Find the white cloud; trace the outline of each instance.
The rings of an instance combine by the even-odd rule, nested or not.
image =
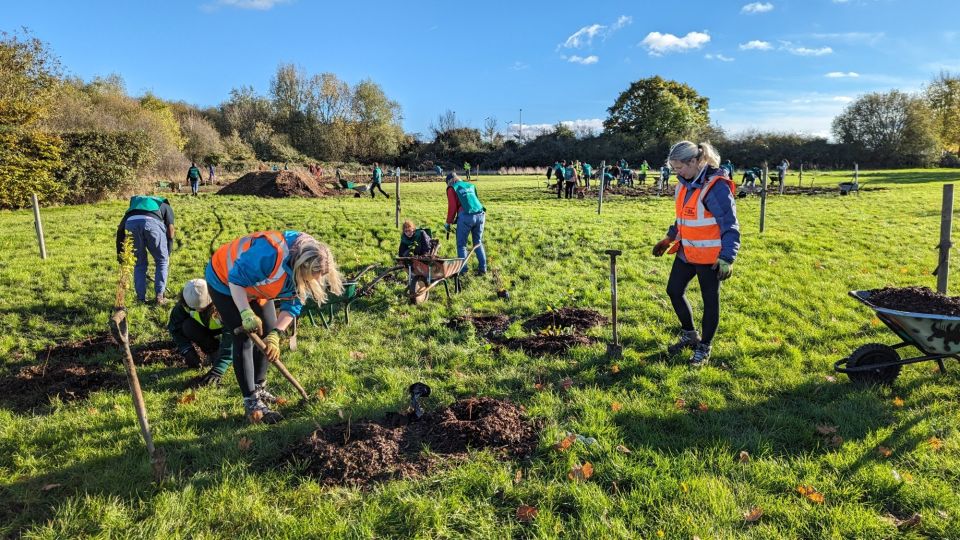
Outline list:
[[[704,57],[711,60],[718,60],[724,62],[730,62],[734,61],[734,58],[726,56],[720,53],[714,54],[707,53]]]
[[[741,13],[755,14],[768,12],[774,9],[774,5],[769,2],[753,2],[743,6],[741,9]]]
[[[595,55],[590,55],[586,57],[581,57],[577,55],[572,55],[574,56],[567,57],[566,60],[571,63],[577,63],[583,65],[588,65],[597,63],[599,61],[599,57]]]
[[[573,130],[576,135],[585,135],[589,133],[597,134],[603,130],[603,119],[599,118],[587,119],[565,120],[559,122],[559,123]],[[541,123],[539,124],[523,124],[523,136],[524,140],[529,140],[539,135],[553,132],[555,128],[555,124]],[[519,131],[519,124],[511,121],[509,129],[505,136],[515,139]]]
[[[650,55],[657,56],[671,52],[683,52],[694,49],[699,49],[709,42],[711,38],[706,32],[690,32],[682,37],[667,33],[665,34],[658,32],[650,32],[639,45],[645,46],[648,50]]]
[[[792,54],[802,56],[821,56],[833,53],[832,47],[827,46],[818,48],[796,47],[787,44],[784,48]]]
[[[217,4],[221,6],[232,7],[243,9],[249,9],[265,11],[274,7],[275,5],[289,2],[289,0],[218,0]]]
[[[511,70],[515,71],[519,71],[524,70],[529,68],[529,65],[523,62],[519,61],[515,61],[510,67]]]
[[[858,78],[860,75],[856,72],[850,72],[835,71],[831,72],[827,72],[824,76],[828,78]]]
[[[739,133],[755,130],[788,133],[802,133],[831,138],[831,122],[847,105],[853,98],[846,96],[814,92],[785,93],[781,90],[760,90],[743,91],[752,99],[724,103],[723,110],[711,108],[712,119],[716,121],[730,134],[735,136]]]
[[[631,16],[621,15],[611,28],[612,31],[618,30],[633,23],[633,19]]]
[[[740,50],[770,50],[774,47],[768,42],[760,40],[752,40],[748,42],[740,44],[739,47]]]
[[[585,46],[591,45],[594,37],[607,27],[599,24],[594,24],[592,25],[583,27],[567,38],[567,39],[562,45],[562,47],[569,48],[579,48]]]
[[[852,99],[854,98],[847,96],[835,96],[831,98],[831,101],[844,103],[848,103],[854,100]]]

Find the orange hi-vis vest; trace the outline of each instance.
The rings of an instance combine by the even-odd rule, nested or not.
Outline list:
[[[719,181],[728,182],[732,191],[736,188],[731,181],[721,173],[706,180],[703,186],[692,189],[691,196],[687,198],[688,187],[681,182],[677,185],[675,198],[676,214],[677,238],[687,261],[692,264],[713,264],[717,262],[721,249],[721,230],[713,214],[707,210],[703,202],[711,189]]]
[[[217,277],[225,284],[229,284],[229,273],[239,256],[250,248],[256,238],[266,238],[276,252],[276,259],[273,269],[265,279],[245,288],[249,297],[265,300],[278,299],[282,291],[287,274],[283,268],[283,262],[286,258],[289,251],[283,234],[278,231],[265,231],[252,233],[236,239],[221,246],[212,257],[212,264]]]

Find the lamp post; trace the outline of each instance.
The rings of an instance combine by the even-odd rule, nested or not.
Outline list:
[[[519,124],[519,133],[518,138],[521,145],[522,143],[522,108],[520,108],[519,113],[519,119],[520,117]]]

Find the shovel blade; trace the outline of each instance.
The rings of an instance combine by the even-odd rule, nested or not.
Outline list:
[[[128,344],[128,330],[126,312],[124,309],[116,309],[110,319],[109,324],[112,336],[120,344]]]

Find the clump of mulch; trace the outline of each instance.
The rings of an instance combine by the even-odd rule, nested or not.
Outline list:
[[[0,377],[0,403],[17,411],[25,411],[48,404],[50,399],[57,397],[64,401],[82,400],[94,392],[104,389],[112,389],[120,387],[125,383],[126,379],[124,374],[108,366],[86,364],[70,361],[29,365],[14,369]]]
[[[563,307],[559,309],[545,312],[535,316],[523,323],[523,328],[529,331],[537,331],[548,328],[572,328],[579,331],[583,331],[608,322],[608,318],[593,309]]]
[[[502,335],[507,330],[511,323],[510,317],[504,314],[478,315],[468,315],[456,316],[448,322],[449,328],[463,328],[468,325],[472,325],[478,333],[488,338]]]
[[[36,363],[48,365],[81,361],[100,354],[111,351],[115,352],[118,366],[122,361],[122,349],[109,332],[104,332],[79,340],[60,344],[38,352],[35,358]],[[131,351],[136,365],[148,365],[160,363],[168,367],[185,366],[184,359],[177,353],[175,343],[170,340],[150,342],[131,346]]]
[[[177,352],[175,343],[172,341],[157,341],[131,347],[131,351],[135,365],[142,366],[156,364],[162,364],[168,367],[187,367],[183,356]]]
[[[951,316],[960,316],[960,297],[952,297],[941,294],[927,287],[908,287],[898,288],[890,287],[871,290],[868,300],[871,304],[884,308],[907,312]]]
[[[521,350],[528,354],[539,355],[564,353],[573,347],[581,345],[588,345],[595,342],[595,338],[577,333],[562,333],[560,334],[538,334],[503,340],[499,343],[510,349]]]
[[[308,174],[297,171],[263,171],[249,173],[219,190],[217,195],[249,195],[274,198],[295,197],[326,197],[332,195],[334,191],[322,185],[313,177]]]
[[[407,415],[392,415],[380,421],[369,420],[336,424],[315,431],[288,451],[287,460],[300,463],[304,471],[327,485],[346,485],[366,487],[376,483],[399,478],[411,478],[423,475],[445,462],[465,459],[469,449],[490,449],[502,458],[523,458],[532,454],[538,443],[540,424],[527,418],[524,409],[508,401],[489,398],[471,398],[458,401],[446,408],[425,414],[419,421],[409,423]],[[428,447],[430,452],[424,453],[424,447]]]

